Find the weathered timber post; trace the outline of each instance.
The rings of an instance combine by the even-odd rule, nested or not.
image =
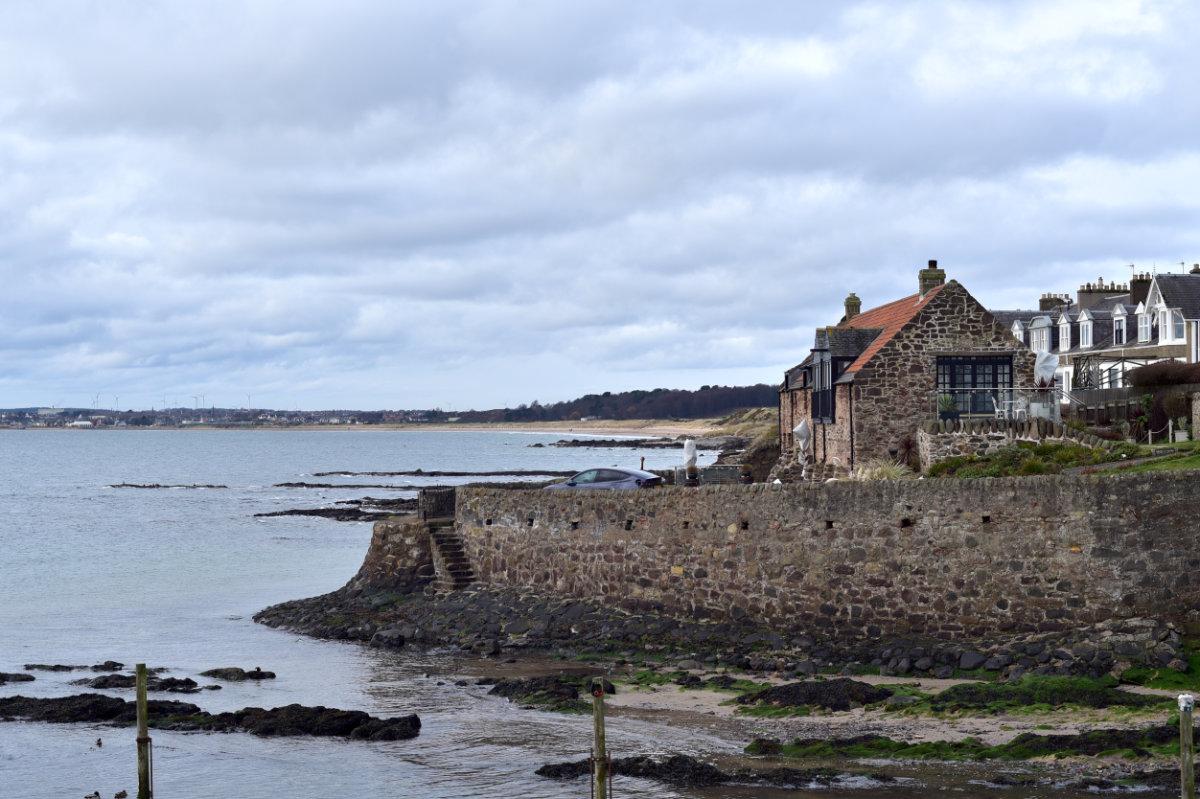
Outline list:
[[[148,733],[147,672],[145,663],[138,663],[136,667],[136,700],[137,734],[136,742],[138,765],[138,799],[152,799],[150,752],[151,742]]]
[[[1191,694],[1182,694],[1178,696],[1180,744],[1181,793],[1181,799],[1196,799],[1196,792],[1194,770],[1193,713],[1195,700]]]
[[[593,774],[592,795],[594,799],[608,799],[610,786],[609,762],[606,749],[605,738],[604,700],[605,691],[603,678],[595,678],[592,682],[594,737],[593,758]]]

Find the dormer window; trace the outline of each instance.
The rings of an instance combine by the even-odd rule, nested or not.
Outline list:
[[[1069,321],[1062,321],[1059,325],[1059,351],[1064,352],[1069,351],[1071,347],[1071,326]]]
[[[1116,345],[1125,345],[1126,341],[1126,320],[1124,316],[1114,318],[1113,324],[1113,343]]]
[[[1050,352],[1050,327],[1042,327],[1044,328],[1032,329],[1030,332],[1030,346],[1033,351],[1038,352]]]
[[[1087,348],[1092,346],[1092,322],[1089,320],[1081,320],[1079,323],[1079,344],[1080,348]]]
[[[1151,341],[1151,315],[1147,312],[1138,313],[1138,340],[1143,343]]]
[[[1011,328],[1012,335],[1023,343],[1025,339],[1024,332],[1025,331],[1023,323],[1019,320],[1016,320]]]

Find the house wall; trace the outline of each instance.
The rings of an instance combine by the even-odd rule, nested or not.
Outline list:
[[[916,431],[923,422],[935,416],[936,356],[1012,354],[1014,387],[1032,387],[1036,354],[1018,343],[1007,328],[1001,325],[956,281],[949,281],[931,301],[857,373],[853,384],[856,393],[854,411],[856,461],[889,457],[889,449],[906,450],[914,444]]]
[[[899,635],[980,636],[1006,631],[1059,631],[1110,619],[1143,616],[1178,620],[1200,603],[1200,525],[1194,524],[1195,472],[966,480],[842,481],[826,484],[719,486],[622,492],[560,492],[459,488],[456,525],[476,575],[484,584],[600,600],[634,610],[656,609],[684,616],[764,623],[789,631],[820,631],[847,638]]]

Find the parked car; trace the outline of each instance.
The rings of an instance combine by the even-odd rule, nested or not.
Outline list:
[[[614,468],[584,470],[565,481],[546,486],[546,490],[623,490],[654,487],[663,484],[663,479],[653,473],[637,469]]]

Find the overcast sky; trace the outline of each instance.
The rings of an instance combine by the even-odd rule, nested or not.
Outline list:
[[[113,404],[139,409],[204,394],[209,404],[283,408],[475,408],[570,398],[590,391],[772,382],[808,352],[814,325],[835,323],[850,289],[869,307],[915,291],[919,266],[933,257],[989,307],[1029,307],[1043,291],[1069,291],[1095,277],[1128,279],[1130,263],[1167,270],[1200,260],[1200,7],[1190,2],[872,3],[561,2],[197,2],[8,0],[0,12],[0,406]]]

